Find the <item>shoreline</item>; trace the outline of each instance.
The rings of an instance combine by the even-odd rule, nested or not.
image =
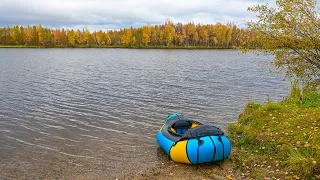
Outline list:
[[[223,180],[228,179],[240,179],[241,175],[241,172],[235,169],[233,161],[232,154],[227,160],[217,162],[200,164],[198,170],[196,165],[193,165],[178,163],[168,159],[167,155],[162,151],[162,157],[158,165],[154,167],[149,168],[142,170],[137,174],[124,176],[119,178],[119,180],[123,179],[128,180],[134,179],[137,180],[144,180],[155,179],[159,180],[176,179],[186,179],[190,180],[209,179]]]
[[[300,90],[296,87],[292,87],[290,95],[284,100],[280,102],[274,102],[270,101],[266,103],[260,104],[249,102],[239,117],[236,123],[229,123],[227,138],[229,138],[233,146],[231,154],[227,160],[205,164],[199,164],[199,169],[194,165],[182,164],[169,161],[166,155],[162,152],[161,164],[155,167],[132,176],[127,176],[123,179],[137,179],[141,180],[154,179],[219,179],[312,179],[320,179],[320,91],[309,87],[303,90],[304,102],[300,103],[299,96]]]
[[[21,49],[19,48],[24,48],[29,49],[27,48],[34,49],[32,48],[47,49],[86,49],[84,48],[93,49],[173,49],[192,50],[237,50],[237,47],[224,48],[222,47],[199,46],[132,46],[134,47],[128,46],[100,46],[102,47],[96,46],[78,46],[74,47],[64,46],[55,46],[51,47],[43,46],[34,46],[20,45],[14,46],[16,45],[0,45],[0,48],[10,48],[14,49],[16,48]]]

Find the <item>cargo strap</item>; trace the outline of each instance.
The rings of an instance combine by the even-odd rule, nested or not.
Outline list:
[[[197,136],[198,143],[197,152],[197,164],[196,162],[197,166],[197,170],[198,169],[199,161],[199,147],[203,145],[204,141],[200,139],[201,138]]]
[[[196,162],[197,166],[197,170],[198,168],[199,157],[199,153],[200,141],[201,141],[199,137],[197,137],[198,142],[197,153],[197,164]]]
[[[223,151],[223,155],[222,160],[224,160],[224,144],[222,139],[220,135],[219,134],[218,140],[221,142]]]

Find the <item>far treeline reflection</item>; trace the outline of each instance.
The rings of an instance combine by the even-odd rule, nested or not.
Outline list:
[[[224,24],[219,23],[213,24],[208,24],[204,25],[200,24],[196,25],[192,22],[185,24],[179,23],[175,24],[171,21],[167,20],[164,24],[153,26],[149,24],[145,26],[137,28],[133,27],[116,30],[110,30],[106,32],[101,30],[90,32],[87,27],[87,26],[82,29],[53,29],[45,28],[41,25],[35,26],[18,26],[0,28],[0,46],[29,47],[33,46],[38,47],[121,47],[144,48],[171,48],[220,48],[225,49],[237,47],[249,43],[250,37],[253,35],[243,28],[239,28],[234,24],[230,23]]]

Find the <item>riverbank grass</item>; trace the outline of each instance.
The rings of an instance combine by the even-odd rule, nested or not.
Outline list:
[[[233,124],[229,125],[229,136],[234,147],[232,158],[235,165],[242,172],[241,176],[248,178],[261,179],[320,179],[320,94],[319,90],[314,90],[307,88],[303,90],[304,100],[301,104],[299,100],[299,89],[293,87],[291,93],[287,99],[281,102],[268,102],[264,105],[251,102],[247,105],[244,111],[239,117],[238,122]]]

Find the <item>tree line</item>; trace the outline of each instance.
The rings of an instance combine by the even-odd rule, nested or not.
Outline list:
[[[235,25],[231,23],[224,24],[220,23],[202,25],[191,22],[186,24],[178,23],[174,24],[172,21],[168,20],[164,24],[153,26],[149,24],[145,26],[137,28],[133,27],[116,30],[101,31],[103,30],[90,32],[87,27],[87,26],[82,29],[55,29],[45,28],[41,25],[35,26],[17,26],[0,28],[0,45],[19,46],[17,45],[28,46],[57,47],[108,47],[106,46],[115,47],[184,47],[188,46],[197,47],[222,48],[229,48],[238,47],[250,40],[250,34],[245,28],[239,28]]]

